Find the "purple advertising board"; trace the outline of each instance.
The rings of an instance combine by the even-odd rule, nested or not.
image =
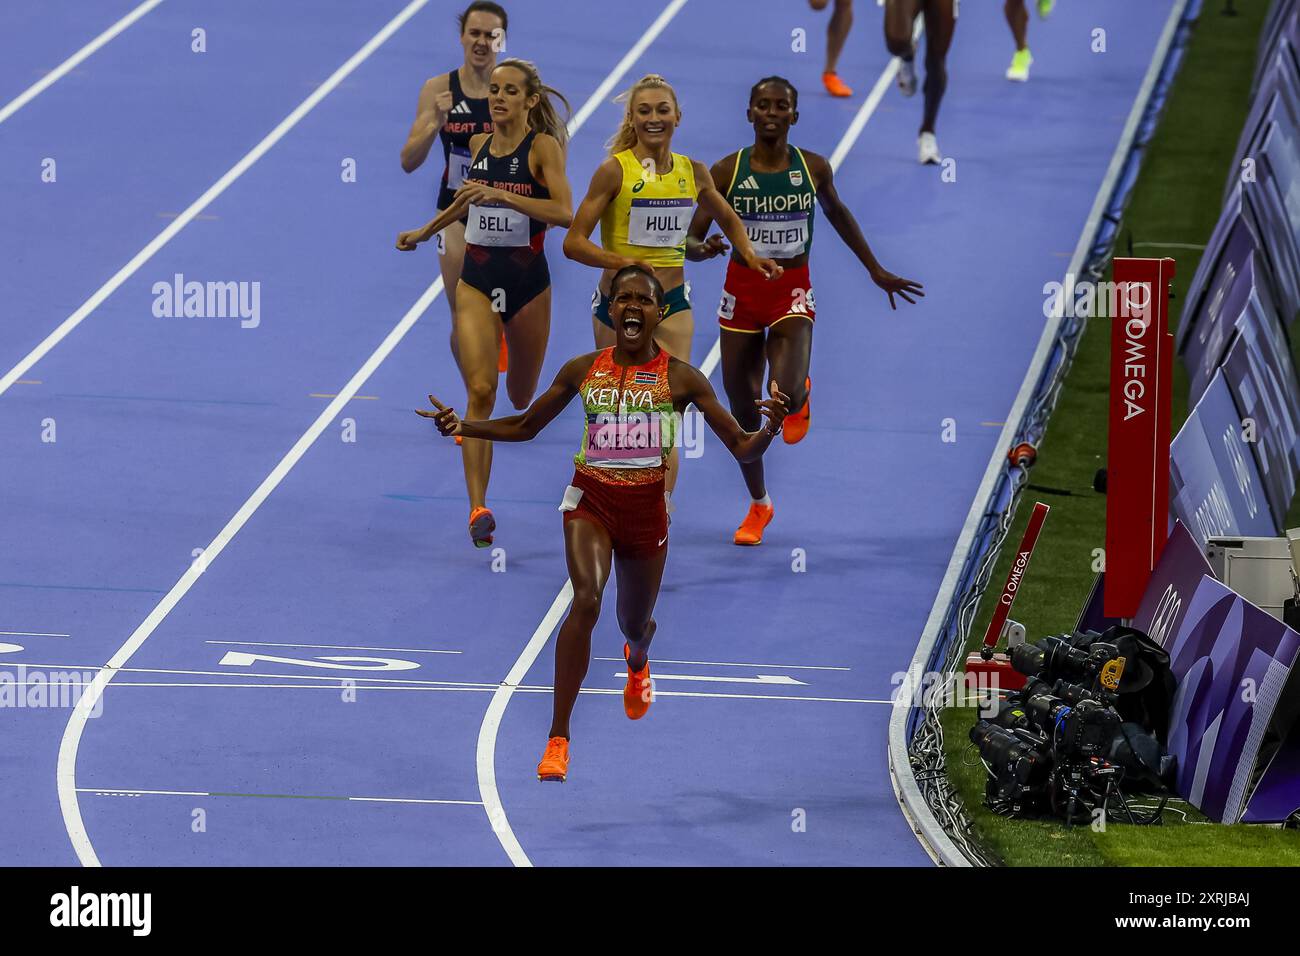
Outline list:
[[[1279,132],[1285,125],[1274,123],[1268,141],[1275,146],[1272,154],[1260,155],[1254,170],[1256,181],[1242,186],[1243,206],[1259,239],[1258,247],[1266,259],[1270,278],[1277,290],[1277,303],[1283,311],[1287,326],[1300,306],[1300,252],[1297,248],[1296,230],[1300,223],[1300,186],[1294,164],[1298,161],[1277,148],[1277,143],[1291,138]]]
[[[1293,730],[1269,762],[1249,800],[1246,810],[1240,820],[1245,823],[1274,823],[1283,822],[1300,808],[1300,734]]]
[[[1296,489],[1296,478],[1300,471],[1300,389],[1287,343],[1276,321],[1264,311],[1257,296],[1253,295],[1238,323],[1240,331],[1223,364],[1224,376],[1251,441],[1247,443],[1252,450],[1275,526],[1282,528]]]
[[[1204,576],[1215,577],[1201,546],[1181,522],[1176,522],[1133,619],[1132,626],[1146,633],[1161,646],[1168,649],[1174,635],[1178,632],[1192,597]]]
[[[1228,352],[1238,321],[1248,304],[1255,284],[1256,252],[1253,235],[1239,218],[1225,244],[1219,265],[1210,279],[1200,315],[1193,318],[1194,323],[1184,345],[1183,360],[1189,376],[1189,403],[1193,404],[1198,400]]]
[[[1277,529],[1263,493],[1261,479],[1248,444],[1243,440],[1242,423],[1223,375],[1219,370],[1171,444],[1171,492],[1174,515],[1184,524],[1200,547],[1214,535],[1274,536]]]
[[[1187,290],[1185,303],[1175,335],[1176,348],[1183,353],[1190,347],[1193,334],[1202,331],[1199,327],[1209,303],[1214,298],[1211,287],[1225,290],[1235,279],[1235,274],[1229,277],[1225,272],[1225,260],[1240,263],[1244,260],[1245,253],[1259,244],[1253,229],[1253,222],[1243,208],[1241,195],[1242,187],[1238,182],[1229,194],[1229,202],[1221,214]],[[1185,358],[1189,370],[1195,367]]]
[[[1300,635],[1211,577],[1203,577],[1193,594],[1178,630],[1168,648],[1177,689],[1170,715],[1168,751],[1177,758],[1176,791],[1213,820],[1230,823],[1239,822],[1264,733],[1300,647]]]

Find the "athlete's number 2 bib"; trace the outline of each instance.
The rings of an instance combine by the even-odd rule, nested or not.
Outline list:
[[[630,245],[663,248],[680,247],[685,241],[692,216],[694,201],[688,198],[678,199],[634,199],[630,201],[628,239]]]
[[[529,216],[519,211],[503,206],[482,206],[471,204],[468,209],[465,239],[467,243],[482,246],[503,247],[520,247],[529,245]]]
[[[447,170],[447,189],[453,192],[462,186],[468,174],[472,158],[467,149],[454,145],[450,147]]]
[[[757,256],[776,259],[793,259],[805,251],[809,237],[809,215],[805,212],[755,214],[741,218]]]

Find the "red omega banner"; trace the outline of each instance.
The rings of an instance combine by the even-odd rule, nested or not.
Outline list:
[[[1168,331],[1168,289],[1176,270],[1174,259],[1117,258],[1113,260],[1113,290],[1107,290],[1111,327],[1104,597],[1104,613],[1107,617],[1130,618],[1135,614],[1168,535],[1170,416],[1173,340]]]

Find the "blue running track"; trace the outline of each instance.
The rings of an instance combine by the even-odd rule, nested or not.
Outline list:
[[[497,513],[499,554],[469,547],[459,453],[411,413],[429,390],[464,407],[441,295],[425,308],[438,270],[432,243],[406,256],[393,250],[395,234],[430,217],[439,161],[406,177],[396,161],[423,78],[458,65],[453,3],[431,0],[144,262],[118,273],[403,8],[403,4],[167,0],[0,124],[0,376],[11,370],[110,281],[113,290],[0,395],[0,662],[29,696],[50,671],[99,674],[103,713],[83,720],[68,706],[0,706],[0,845],[4,864],[832,865],[928,863],[892,797],[885,758],[892,676],[909,662],[955,541],[1043,326],[1043,285],[1063,274],[1170,9],[1171,0],[1065,0],[1049,22],[1030,24],[1036,63],[1028,85],[1003,80],[1012,44],[996,4],[966,3],[952,49],[938,142],[956,162],[954,182],[914,163],[921,102],[889,89],[839,168],[838,187],[887,267],[926,283],[924,304],[894,313],[823,220],[812,263],[818,305],[811,432],[800,446],[774,445],[766,460],[777,515],[760,549],[729,543],[747,503],[737,467],[713,438],[683,467],[654,650],[657,699],[646,720],[631,724],[621,713],[621,641],[611,612],[598,628],[586,691],[577,705],[569,783],[541,786],[533,772],[549,726],[552,630],[563,609],[564,567],[558,505],[580,432],[574,408],[531,445],[498,446],[489,500]],[[676,83],[685,113],[674,147],[708,163],[752,140],[744,115],[748,88],[760,75],[784,73],[803,87],[795,143],[830,156],[887,63],[876,6],[864,2],[840,72],[858,91],[851,101],[831,101],[818,84],[825,17],[787,0],[688,0],[617,84],[659,71]],[[509,46],[579,107],[662,12],[658,1],[512,3]],[[133,3],[53,0],[0,9],[0,106],[133,8]],[[549,241],[555,308],[544,380],[591,343],[588,304],[596,273],[561,258],[557,234]],[[260,282],[260,320],[155,317],[153,285],[185,280]],[[568,175],[580,197],[620,114],[607,97],[572,140]],[[710,353],[721,261],[693,266],[697,365]],[[415,323],[332,415],[331,404],[405,316]],[[807,29],[809,53],[791,52],[793,29]],[[1108,52],[1091,52],[1092,30],[1107,29]],[[193,29],[206,30],[206,53],[191,52]],[[940,440],[946,418],[956,420],[957,441]]]

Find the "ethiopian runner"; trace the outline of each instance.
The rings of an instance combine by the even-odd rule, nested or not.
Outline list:
[[[796,87],[783,77],[766,77],[751,89],[747,116],[755,131],[754,143],[717,162],[710,170],[715,186],[742,220],[756,255],[774,259],[784,270],[772,281],[730,258],[718,313],[723,381],[733,414],[745,429],[759,427],[756,405],[764,381],[785,382],[790,414],[784,419],[783,439],[791,445],[804,438],[810,423],[810,355],[816,311],[808,265],[817,200],[832,227],[862,263],[873,282],[887,294],[892,309],[897,296],[910,304],[924,294],[918,282],[894,275],[879,264],[854,217],[838,197],[829,160],[788,143],[789,129],[798,122]],[[751,498],[750,508],[733,539],[737,545],[757,545],[775,513],[760,459],[739,465]],[[691,223],[687,255],[698,262],[728,251],[719,236],[706,238],[710,224],[707,211],[700,210]]]

